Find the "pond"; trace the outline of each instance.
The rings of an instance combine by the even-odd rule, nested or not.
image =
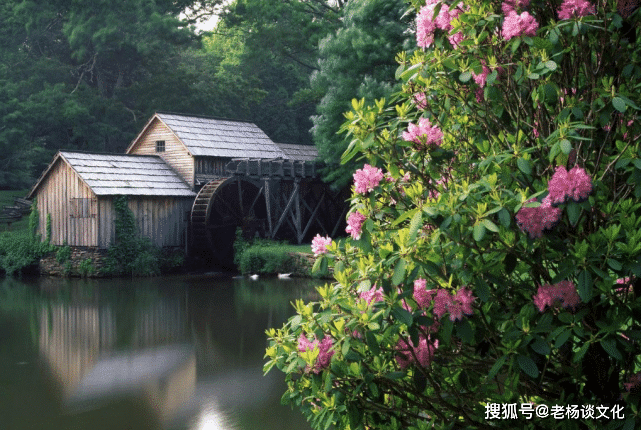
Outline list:
[[[97,430],[106,429],[230,430],[311,429],[298,410],[279,404],[286,387],[283,374],[274,370],[264,377],[262,371],[266,341],[265,330],[270,327],[280,327],[293,312],[291,302],[297,299],[313,300],[320,281],[296,279],[230,279],[207,274],[143,279],[88,280],[49,278],[22,279],[0,279],[0,429]]]

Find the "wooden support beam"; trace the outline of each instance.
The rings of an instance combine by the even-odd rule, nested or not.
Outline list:
[[[340,216],[339,216],[330,236],[331,237],[335,237],[337,230],[341,222],[345,217],[349,208],[350,207],[346,204]]]
[[[268,236],[273,238],[273,230],[271,212],[271,193],[270,180],[265,178],[264,186],[264,190],[266,205],[266,209],[268,221],[268,229],[269,227]]]
[[[327,236],[327,232],[319,219],[318,221],[317,214],[318,210],[321,206],[325,198],[325,193],[324,191],[321,197],[313,211],[311,209],[307,204],[303,198],[303,203],[311,213],[311,215],[305,227],[299,240],[299,244],[302,239],[306,234],[313,221],[316,220],[321,227]]]
[[[299,185],[297,181],[294,184],[294,189],[275,227],[272,233],[272,239],[274,238],[280,226],[285,219],[289,211],[291,211],[291,207],[294,202],[296,194],[298,193],[298,189]]]
[[[241,219],[245,217],[243,205],[242,194],[241,179],[237,177],[238,196]]]
[[[295,230],[297,238],[297,242],[300,246],[302,240],[302,236],[301,231],[302,230],[301,225],[302,219],[301,221],[300,190],[300,178],[296,178],[295,181],[296,186],[295,201],[295,207],[294,205],[295,213],[295,221],[294,219],[295,226]]]

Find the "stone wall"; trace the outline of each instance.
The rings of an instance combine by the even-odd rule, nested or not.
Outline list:
[[[41,275],[60,276],[86,276],[95,277],[102,276],[102,270],[107,253],[107,249],[102,249],[91,247],[85,247],[67,246],[65,247],[57,247],[56,251],[50,253],[39,261],[39,270]],[[91,260],[91,268],[87,274],[80,265],[88,259]],[[70,248],[68,254],[64,248]]]

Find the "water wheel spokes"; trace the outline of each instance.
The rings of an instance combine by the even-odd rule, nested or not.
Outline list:
[[[192,210],[191,218],[192,226],[192,248],[210,254],[219,265],[231,269],[233,265],[233,244],[237,227],[245,229],[249,219],[254,228],[264,222],[266,216],[265,201],[259,198],[264,191],[252,183],[235,177],[212,180],[201,189],[196,198]]]

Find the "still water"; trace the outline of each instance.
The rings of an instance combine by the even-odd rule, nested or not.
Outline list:
[[[281,326],[293,312],[291,302],[296,299],[314,300],[316,280],[239,280],[200,275],[141,279],[93,280],[42,278],[28,280],[0,279],[0,430],[137,430],[141,429],[158,430],[309,430],[309,426],[298,410],[279,404],[285,388],[284,375],[275,369],[266,376],[261,372],[266,343],[265,328]]]

